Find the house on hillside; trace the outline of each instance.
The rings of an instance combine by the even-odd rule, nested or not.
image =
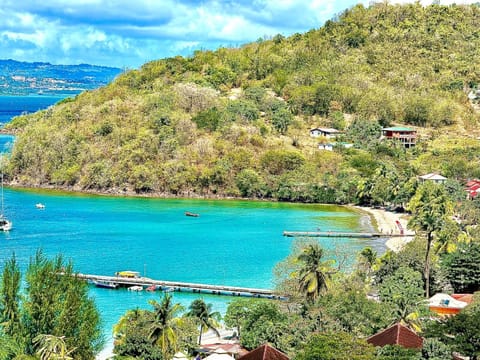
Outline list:
[[[310,136],[313,137],[318,137],[322,136],[331,139],[329,138],[334,138],[340,134],[342,133],[342,132],[336,129],[330,128],[315,128],[310,130]]]
[[[439,174],[435,173],[431,173],[425,175],[419,176],[419,179],[423,182],[429,181],[437,183],[444,183],[448,179]]]
[[[388,345],[397,345],[401,346],[405,348],[410,348],[421,349],[423,345],[423,338],[416,334],[414,331],[399,323],[396,323],[388,328],[377,333],[369,337],[366,341],[374,346],[378,346],[382,347]]]
[[[416,130],[406,127],[390,127],[382,129],[382,139],[396,140],[402,143],[406,149],[415,146],[416,140]]]

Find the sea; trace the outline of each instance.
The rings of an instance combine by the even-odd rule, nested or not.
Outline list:
[[[9,96],[5,95],[0,95],[0,127],[11,120],[15,116],[31,113],[39,110],[44,109],[69,96],[75,96],[71,94],[45,95],[33,94],[24,96],[14,95]]]
[[[273,267],[291,253],[294,238],[282,236],[284,231],[372,231],[369,216],[350,208],[330,205],[299,204],[259,201],[170,199],[131,197],[116,197],[42,190],[4,188],[5,216],[14,223],[11,232],[0,233],[0,265],[14,254],[24,271],[30,259],[40,248],[49,258],[59,254],[72,261],[76,271],[87,274],[112,275],[118,271],[133,270],[153,279],[271,289],[274,285]],[[90,286],[90,294],[95,300],[101,315],[107,346],[111,348],[112,327],[127,310],[138,308],[150,309],[148,300],[160,300],[161,293],[103,289]],[[366,246],[372,246],[380,252],[384,252],[384,241],[376,239],[329,239],[317,240],[337,256],[345,256],[352,265],[357,252]],[[232,297],[174,292],[174,300],[187,308],[194,299],[201,297],[217,311],[224,313]],[[37,99],[31,98],[35,105],[15,105],[13,99],[6,100],[0,97],[0,113],[4,114],[15,109],[32,109],[38,105]],[[13,136],[1,135],[0,144],[6,144],[2,151],[8,152],[14,142]],[[198,213],[199,217],[184,216],[186,211]],[[23,104],[28,104],[28,98],[15,97]],[[37,203],[45,204],[45,209],[35,208]]]

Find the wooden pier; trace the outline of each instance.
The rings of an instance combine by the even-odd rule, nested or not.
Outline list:
[[[273,290],[265,289],[240,287],[224,285],[215,285],[196,283],[192,283],[173,281],[157,280],[145,277],[137,277],[131,278],[119,276],[109,276],[86,274],[77,274],[76,276],[82,279],[93,281],[109,282],[116,284],[120,287],[140,286],[145,288],[153,285],[159,287],[159,290],[171,290],[179,292],[208,293],[207,294],[250,297],[274,299],[281,300],[285,300],[287,297],[277,294],[275,294]]]
[[[404,237],[411,237],[416,236],[413,234],[397,234],[375,233],[353,232],[344,232],[330,231],[316,232],[294,231],[284,231],[282,236],[291,237],[331,237],[354,238],[381,238]]]

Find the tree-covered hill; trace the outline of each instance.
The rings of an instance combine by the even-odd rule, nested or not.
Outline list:
[[[416,175],[436,170],[455,180],[480,176],[478,153],[480,145],[476,139],[479,116],[475,109],[477,85],[480,81],[480,10],[479,6],[395,5],[380,3],[366,8],[360,5],[348,10],[319,29],[286,38],[280,35],[236,48],[222,48],[215,51],[199,51],[189,58],[178,57],[149,62],[138,70],[128,71],[104,88],[85,92],[50,109],[14,120],[9,127],[19,134],[12,153],[8,175],[13,183],[121,193],[145,193],[192,196],[236,196],[272,198],[282,200],[326,202],[403,203],[414,191]],[[404,124],[418,129],[421,139],[414,149],[405,150],[400,145],[379,140],[381,126]],[[334,152],[317,150],[318,139],[309,137],[309,128],[327,126],[346,130],[342,140],[355,143],[354,149],[337,148]]]

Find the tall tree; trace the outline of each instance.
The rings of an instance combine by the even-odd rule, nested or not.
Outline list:
[[[198,343],[201,344],[202,333],[209,329],[213,330],[218,337],[221,336],[217,328],[219,324],[217,323],[220,319],[220,313],[216,312],[212,312],[211,308],[211,304],[206,304],[203,299],[196,299],[190,304],[189,309],[187,316],[195,317],[198,321],[200,326],[200,330]]]
[[[412,214],[408,224],[412,228],[418,232],[423,233],[426,239],[426,248],[424,272],[426,295],[427,299],[430,295],[430,254],[435,233],[441,230],[444,225],[453,211],[453,205],[445,189],[442,185],[428,181],[418,187],[415,194],[408,204],[407,208]]]
[[[316,360],[320,359],[325,360],[343,359],[360,360],[371,360],[375,359],[375,350],[373,346],[367,343],[365,339],[359,339],[352,335],[344,332],[332,332],[330,333],[320,333],[312,335],[309,339],[307,343],[303,345],[301,350],[295,355],[294,360]]]
[[[0,294],[0,324],[2,324],[3,332],[6,335],[14,337],[19,335],[20,329],[20,312],[19,308],[20,304],[20,293],[19,295],[21,274],[14,254],[11,259],[7,260],[4,266]]]
[[[391,275],[387,276],[379,286],[379,293],[383,303],[388,304],[393,316],[395,316],[395,320],[405,322],[417,330],[420,330],[415,322],[421,308],[422,300],[424,294],[422,277],[421,273],[408,267],[402,266]]]
[[[299,286],[301,291],[309,301],[313,301],[317,299],[319,295],[328,290],[327,279],[331,273],[331,261],[323,261],[324,251],[318,244],[309,244],[296,259],[302,264],[299,272]]]
[[[68,349],[75,348],[71,355],[73,358],[93,359],[96,353],[101,350],[103,343],[100,326],[100,316],[93,301],[88,295],[88,284],[74,275],[72,264],[65,263],[62,257],[58,256],[51,260],[46,258],[40,250],[31,260],[26,273],[26,281],[25,300],[22,304],[23,315],[22,320],[25,330],[27,347],[25,353],[33,355],[36,350],[33,344],[33,339],[42,334],[62,337]]]
[[[176,315],[184,308],[179,304],[173,304],[173,300],[171,294],[164,294],[159,304],[154,299],[149,302],[154,307],[152,319],[147,322],[149,333],[149,337],[152,342],[160,347],[165,360],[175,353],[177,344],[177,335],[175,329],[176,324],[181,320]]]
[[[224,319],[226,325],[232,328],[236,328],[238,332],[238,336],[240,339],[241,333],[242,323],[244,322],[246,317],[248,313],[254,305],[255,301],[251,299],[239,299],[229,303]]]

